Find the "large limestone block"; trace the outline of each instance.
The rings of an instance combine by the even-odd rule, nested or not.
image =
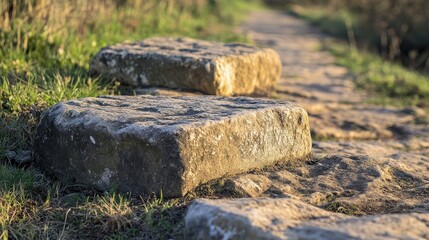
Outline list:
[[[102,190],[107,190],[113,187],[119,190],[142,194],[163,192],[166,197],[180,196],[191,190],[200,184],[219,177],[245,172],[251,169],[258,169],[275,163],[305,159],[311,152],[311,139],[306,111],[302,108],[288,102],[265,99],[212,97],[208,96],[188,97],[144,96],[131,97],[120,96],[107,96],[62,102],[49,109],[43,116],[37,130],[36,145],[39,165],[53,174],[65,183],[80,183],[92,185]]]
[[[277,53],[270,49],[262,49],[241,44],[228,44],[183,38],[151,38],[140,42],[119,44],[103,48],[96,55],[91,64],[92,73],[106,74],[132,86],[158,86],[172,88],[195,90],[214,95],[230,96],[234,95],[265,94],[273,89],[275,83],[281,76],[281,60]]]
[[[257,198],[255,199],[238,199],[230,200],[226,199],[214,200],[200,199],[192,203],[185,218],[185,239],[221,239],[225,240],[232,239],[255,239],[274,240],[287,239],[320,240],[367,239],[429,239],[429,214],[399,214],[356,217],[330,212],[293,199],[281,199]]]

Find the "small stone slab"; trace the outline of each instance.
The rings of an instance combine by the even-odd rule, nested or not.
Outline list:
[[[74,183],[89,184],[101,190],[108,190],[114,188],[120,191],[140,194],[161,193],[166,197],[182,196],[200,184],[227,175],[231,175],[261,168],[275,163],[306,159],[311,153],[311,139],[307,113],[303,108],[288,102],[265,99],[212,97],[208,96],[184,97],[149,96],[106,96],[95,98],[88,98],[58,103],[44,114],[38,126],[35,144],[39,165],[65,183]]]
[[[399,239],[429,239],[429,213],[379,215],[360,217],[355,217],[333,212],[329,212],[294,199],[282,198],[273,199],[267,198],[243,199],[224,199],[214,200],[202,199],[194,201],[191,205],[185,218],[185,234],[184,239],[229,239],[244,240],[248,239],[279,240],[287,239],[320,240],[367,239],[378,239],[382,240]]]
[[[200,91],[208,94],[225,96],[238,95],[248,95],[253,94],[262,95],[266,94],[272,90],[276,81],[281,77],[281,61],[279,56],[273,49],[262,49],[247,45],[232,43],[228,44],[204,41],[187,38],[151,38],[143,41],[132,43],[124,43],[106,47],[100,50],[93,59],[91,65],[91,72],[98,74],[106,74],[124,83],[134,86],[157,86]]]

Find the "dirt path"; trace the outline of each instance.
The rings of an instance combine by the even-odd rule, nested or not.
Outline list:
[[[358,139],[363,140],[394,139],[399,140],[403,144],[407,140],[407,149],[419,147],[411,145],[410,138],[419,137],[419,141],[423,146],[428,147],[429,143],[427,138],[429,131],[426,124],[415,125],[416,122],[421,122],[425,114],[423,110],[415,108],[400,109],[372,106],[364,103],[368,96],[365,92],[355,90],[352,77],[347,69],[334,64],[335,59],[329,52],[320,50],[329,38],[313,27],[301,20],[280,12],[266,11],[253,13],[243,27],[245,31],[257,44],[273,48],[280,54],[283,64],[283,76],[277,87],[277,97],[284,98],[297,102],[307,109],[311,117],[314,138],[318,140],[347,140]]]
[[[290,168],[270,170],[248,174],[226,179],[225,186],[230,190],[241,196],[291,196],[327,209],[356,215],[367,214],[401,212],[429,212],[429,127],[426,115],[421,109],[415,108],[396,109],[369,105],[364,103],[368,96],[364,92],[355,90],[352,77],[347,69],[334,65],[334,59],[329,52],[320,50],[327,37],[303,21],[279,12],[266,11],[253,13],[243,27],[244,31],[260,45],[273,48],[280,54],[283,62],[283,77],[278,84],[276,97],[295,101],[304,107],[309,113],[314,142],[313,147],[316,157],[307,164]]]
[[[322,46],[322,42],[326,37],[316,30],[300,20],[279,12],[258,12],[251,15],[244,28],[247,33],[257,44],[273,48],[280,54],[283,64],[283,78],[278,87],[278,92],[309,99],[316,99],[320,102],[359,102],[364,96],[353,91],[353,84],[349,81],[344,81],[348,76],[348,72],[345,68],[334,65],[334,59],[329,53],[317,50]]]

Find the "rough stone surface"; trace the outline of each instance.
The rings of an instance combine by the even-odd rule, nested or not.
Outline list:
[[[333,211],[356,215],[391,213],[429,212],[429,178],[427,174],[429,167],[429,158],[421,155],[401,153],[392,155],[388,158],[379,156],[370,157],[363,155],[330,155],[317,159],[312,159],[306,163],[284,168],[259,171],[253,173],[224,178],[216,185],[220,193],[226,191],[238,197],[292,197],[313,205]]]
[[[429,127],[424,116],[421,116],[408,111],[408,109],[400,109],[389,107],[370,106],[364,103],[353,105],[333,103],[326,103],[322,104],[318,103],[297,101],[307,110],[310,117],[310,123],[312,127],[312,135],[315,140],[331,140],[335,139],[342,140],[363,140],[386,139],[394,138],[399,139],[405,139],[410,137],[429,136]]]
[[[261,198],[257,199],[212,200],[202,199],[194,201],[190,207],[185,218],[185,239],[300,239],[323,240],[364,239],[429,239],[429,214],[399,214],[356,217],[348,216],[338,213],[332,213],[296,200],[286,198],[278,199]]]
[[[235,174],[277,163],[305,159],[311,154],[311,140],[307,114],[301,107],[286,102],[266,99],[212,97],[208,96],[186,97],[139,96],[135,97],[115,96],[88,98],[59,103],[47,111],[43,116],[37,130],[36,147],[39,165],[53,174],[66,183],[80,183],[92,185],[102,190],[107,190],[114,187],[121,191],[146,194],[163,192],[166,197],[181,196],[201,183],[227,175]]]
[[[281,70],[280,58],[274,50],[268,49],[262,49],[241,44],[229,44],[210,42],[185,38],[151,38],[140,42],[119,44],[103,48],[94,58],[91,64],[92,73],[107,74],[123,82],[133,86],[159,86],[200,91],[208,94],[228,96],[235,95],[266,94],[272,90],[276,81],[280,78]]]

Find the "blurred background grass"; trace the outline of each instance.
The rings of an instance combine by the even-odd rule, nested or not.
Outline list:
[[[227,30],[228,26],[236,24],[245,9],[253,6],[239,1],[213,0],[162,0],[158,1],[152,0],[102,0],[98,1],[72,0],[57,1],[51,0],[5,0],[0,3],[0,24],[1,68],[2,72],[7,71],[21,72],[43,68],[50,68],[66,70],[84,69],[88,68],[89,59],[100,47],[122,41],[132,41],[156,35],[181,36],[197,37],[205,39],[228,41],[238,41],[243,40],[242,36]]]
[[[387,0],[383,1],[363,0],[265,0],[267,4],[286,11],[291,14],[301,18],[316,26],[326,33],[338,39],[343,40],[346,44],[339,42],[330,43],[325,46],[336,58],[336,63],[349,69],[354,73],[357,87],[368,91],[377,93],[377,103],[393,105],[415,105],[425,108],[429,108],[429,1],[423,0]]]
[[[72,0],[57,1],[53,0],[2,0],[0,6],[0,101],[3,111],[18,112],[33,105],[48,106],[65,99],[109,93],[109,90],[115,90],[115,86],[109,86],[105,83],[89,78],[87,69],[91,58],[101,47],[118,42],[138,40],[157,35],[198,37],[204,39],[226,41],[245,41],[244,36],[234,33],[233,29],[245,12],[257,5],[256,1],[198,0],[102,0],[98,1]]]
[[[367,0],[303,0],[299,1],[287,0],[265,0],[272,5],[278,5],[308,19],[321,27],[330,34],[351,41],[355,41],[359,48],[373,51],[378,53],[384,58],[389,60],[398,62],[413,69],[418,69],[429,72],[429,2],[425,0],[387,0],[383,1]]]

